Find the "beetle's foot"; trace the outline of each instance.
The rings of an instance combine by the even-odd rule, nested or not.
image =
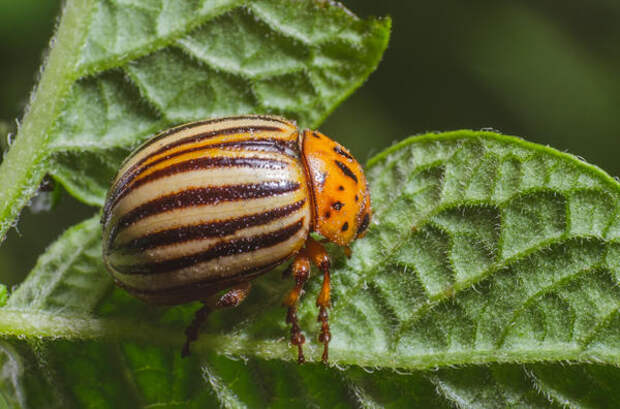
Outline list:
[[[185,329],[186,340],[181,352],[181,356],[184,358],[190,355],[190,344],[198,339],[200,327],[204,322],[208,316],[211,311],[211,308],[206,303],[203,307],[196,311],[194,318],[190,325]]]
[[[321,344],[323,342],[324,348],[322,356],[322,362],[327,364],[328,360],[328,345],[331,339],[331,335],[329,327],[328,318],[327,308],[322,306],[321,305],[319,312],[318,320],[317,321],[321,323],[321,330],[318,339]]]
[[[319,313],[317,321],[322,325],[318,339],[320,343],[323,343],[324,347],[322,358],[323,363],[327,363],[328,359],[328,345],[331,339],[331,335],[328,320],[328,314],[327,310],[331,304],[330,291],[331,293],[329,266],[328,264],[319,267],[323,270],[324,274],[322,287],[317,299],[316,303],[319,308]]]
[[[298,363],[301,364],[305,362],[305,358],[303,352],[303,345],[305,342],[305,338],[300,329],[297,316],[297,305],[303,291],[303,287],[309,276],[310,268],[310,262],[305,249],[302,249],[296,257],[290,267],[291,272],[295,280],[295,286],[287,295],[283,301],[283,305],[288,306],[286,322],[291,324],[291,343],[297,346],[298,350]]]
[[[303,351],[303,345],[305,342],[305,338],[300,329],[296,312],[297,312],[296,306],[292,306],[288,308],[288,309],[286,322],[291,324],[291,343],[298,347],[298,363],[301,364],[305,363],[305,357]]]

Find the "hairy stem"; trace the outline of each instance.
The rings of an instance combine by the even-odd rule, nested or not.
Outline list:
[[[85,41],[92,0],[67,0],[63,14],[39,83],[34,92],[29,108],[26,113],[14,143],[0,165],[0,242],[4,239],[9,228],[13,225],[21,210],[36,191],[36,188],[46,172],[46,166],[48,135],[62,106],[62,102],[75,78],[79,54],[78,50]]]

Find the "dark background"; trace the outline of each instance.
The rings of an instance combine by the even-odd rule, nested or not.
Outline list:
[[[346,0],[345,4],[362,17],[389,15],[393,18],[392,38],[382,63],[366,84],[332,114],[320,129],[351,149],[362,162],[387,146],[410,135],[431,131],[491,128],[578,155],[614,175],[620,175],[620,122],[618,112],[620,105],[620,0],[563,1],[549,0],[525,0],[506,3],[493,0],[468,1]],[[60,10],[59,0],[0,0],[0,137],[5,145],[5,134],[22,114]],[[54,212],[35,213],[25,209],[16,230],[12,230],[0,249],[0,282],[12,285],[20,282],[46,246],[68,226],[94,214],[97,210],[80,204],[65,194]]]

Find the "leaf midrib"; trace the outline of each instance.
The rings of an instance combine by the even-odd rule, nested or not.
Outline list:
[[[557,343],[554,348],[543,348],[537,345],[531,349],[516,349],[505,351],[493,350],[458,351],[434,353],[407,354],[400,351],[396,353],[372,353],[339,349],[335,346],[330,347],[330,365],[350,365],[369,367],[417,370],[453,365],[504,363],[524,363],[566,361],[587,363],[598,361],[620,366],[620,350],[607,350],[605,354],[586,350],[576,343]],[[3,338],[19,338],[60,339],[77,341],[100,339],[142,342],[181,349],[184,338],[182,330],[178,328],[141,324],[128,320],[101,318],[92,318],[43,312],[26,312],[19,310],[3,309],[0,315],[0,333]],[[212,350],[222,355],[239,356],[251,356],[267,360],[275,359],[286,361],[294,361],[296,356],[294,349],[290,347],[284,338],[265,340],[258,340],[240,335],[211,334],[202,337],[193,344],[193,353],[198,357]],[[306,345],[306,354],[310,361],[320,362],[321,348],[316,345]]]

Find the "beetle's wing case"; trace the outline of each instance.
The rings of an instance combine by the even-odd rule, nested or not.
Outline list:
[[[259,139],[267,134],[271,140],[280,140],[289,142],[290,146],[295,150],[292,136],[297,134],[297,126],[286,119],[274,116],[247,115],[235,117],[220,118],[183,124],[164,131],[146,141],[132,152],[122,164],[112,184],[112,191],[121,176],[128,174],[128,170],[139,165],[146,165],[159,159],[164,155],[187,150],[189,144],[193,143],[195,147],[212,143],[217,140],[235,140],[238,134],[245,133],[256,133],[255,139]],[[269,132],[277,132],[270,136]]]
[[[205,297],[211,292],[248,279],[282,261],[299,250],[307,237],[311,216],[306,177],[299,156],[296,125],[280,118],[261,116],[247,116],[187,124],[162,133],[143,145],[124,163],[111,188],[104,207],[104,260],[116,280],[129,291],[150,302],[179,303]]]

